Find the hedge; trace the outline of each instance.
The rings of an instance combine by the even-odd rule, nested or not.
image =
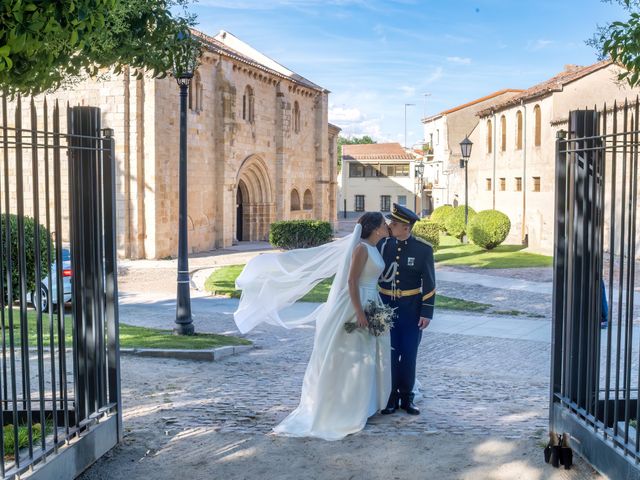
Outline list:
[[[333,231],[330,223],[325,221],[305,220],[292,220],[290,221],[280,221],[272,223],[270,227],[269,241],[272,246],[285,249],[306,248],[318,246],[332,240],[333,236]]]
[[[36,266],[35,255],[35,222],[33,218],[25,216],[23,217],[24,227],[24,248],[26,272],[26,282],[27,292],[35,290],[36,282],[35,270]],[[18,217],[13,214],[9,216],[9,221],[11,236],[11,243],[10,248],[12,264],[11,274],[12,292],[13,300],[18,299],[20,291],[20,272],[18,256]],[[51,248],[52,258],[55,258],[55,252],[50,232],[40,224],[40,258],[41,278],[47,277],[49,270],[47,262],[47,249],[49,244]],[[0,228],[2,251],[2,281],[6,282],[7,255],[6,250],[6,226],[7,215],[4,214],[0,216]],[[5,284],[5,300],[7,288]]]
[[[470,223],[469,228],[469,238],[475,244],[487,250],[491,250],[501,244],[505,240],[509,233],[511,225],[509,218],[506,214],[496,210],[484,210],[477,214]]]
[[[436,223],[441,231],[446,232],[445,222],[447,218],[453,213],[454,207],[450,205],[443,205],[436,208],[432,213],[429,218],[432,222]]]
[[[450,235],[460,239],[465,235],[465,206],[462,205],[454,208],[452,213],[448,216],[445,222],[446,231]],[[470,224],[476,213],[470,206],[468,209],[468,223]]]
[[[440,228],[439,224],[433,221],[429,220],[420,220],[414,224],[412,232],[415,236],[423,239],[430,243],[433,247],[434,251],[436,251],[439,245]]]

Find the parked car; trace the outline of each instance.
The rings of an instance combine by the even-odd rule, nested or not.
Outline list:
[[[51,301],[54,307],[57,307],[58,298],[57,287],[57,275],[58,273],[57,262],[53,261],[48,275],[41,280],[40,288],[41,294],[41,301],[38,303],[35,291],[30,292],[28,299],[36,309],[43,312],[47,312],[49,308],[49,302]],[[72,275],[70,250],[67,248],[62,248],[62,266],[61,270],[63,289],[63,297],[64,303],[70,302],[72,293],[71,280]],[[51,276],[52,291],[48,292],[49,286],[49,274]]]

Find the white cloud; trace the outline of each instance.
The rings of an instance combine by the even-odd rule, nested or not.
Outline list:
[[[359,122],[364,119],[364,115],[358,108],[354,107],[350,108],[344,107],[336,107],[332,105],[329,109],[329,117],[331,122],[336,124],[342,123]]]
[[[529,41],[527,48],[531,51],[538,51],[543,49],[553,44],[555,42],[551,40],[541,39],[539,39],[535,41]]]
[[[415,87],[407,86],[401,86],[400,89],[404,94],[407,97],[412,97],[415,95],[416,89]]]
[[[431,75],[430,75],[426,78],[424,83],[427,85],[432,83],[435,82],[441,78],[442,78],[444,71],[442,67],[437,67]]]
[[[330,105],[329,110],[329,121],[342,129],[341,135],[348,137],[368,135],[377,140],[383,140],[385,136],[382,131],[381,123],[383,119],[382,117],[370,118],[363,112],[359,108],[342,105],[340,106]]]
[[[463,65],[467,65],[471,63],[471,58],[465,57],[451,56],[453,57],[447,57],[447,61],[450,63]]]

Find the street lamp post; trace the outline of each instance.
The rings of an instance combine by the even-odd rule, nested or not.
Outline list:
[[[415,198],[415,211],[420,217],[422,212],[422,199],[423,177],[425,165],[421,159],[420,162],[415,165],[415,176],[418,180],[418,193]],[[420,195],[421,204],[419,211],[417,207],[418,198],[418,194]]]
[[[404,106],[404,147],[406,150],[407,146],[407,107],[410,106],[415,106],[415,104],[409,103],[405,103]]]
[[[468,223],[468,161],[470,156],[473,143],[466,137],[460,144],[462,157],[460,161],[460,168],[464,168],[465,172],[465,228]]]
[[[187,105],[188,91],[197,63],[198,53],[193,40],[188,33],[178,36],[177,50],[174,54],[174,65],[173,74],[179,87],[180,107],[179,167],[179,204],[177,290],[176,315],[174,334],[181,335],[193,335],[195,331],[191,311],[189,270],[188,263],[187,197]]]

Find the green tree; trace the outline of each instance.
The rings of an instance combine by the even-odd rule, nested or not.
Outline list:
[[[600,59],[610,58],[627,69],[618,75],[619,80],[624,80],[632,87],[640,85],[640,0],[602,0],[608,4],[614,1],[623,6],[630,16],[626,21],[615,21],[603,26],[599,26],[597,32],[586,43],[597,49]]]
[[[361,137],[347,137],[339,136],[337,141],[338,155],[338,169],[340,169],[342,164],[342,145],[367,144],[373,144],[377,143],[369,135],[365,135]]]
[[[179,34],[194,25],[195,17],[189,14],[186,9],[189,0],[4,0],[0,5],[0,86],[5,93],[37,94],[55,88],[68,81],[86,75],[95,75],[103,68],[114,68],[118,74],[124,66],[130,66],[139,76],[145,71],[156,77],[164,76],[171,69],[174,54],[181,39]],[[181,11],[181,15],[174,15],[171,11]]]

